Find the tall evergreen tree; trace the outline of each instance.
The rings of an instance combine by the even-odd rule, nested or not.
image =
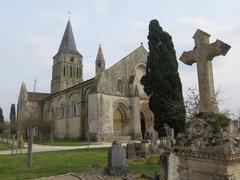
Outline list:
[[[0,132],[1,134],[4,130],[4,120],[3,111],[1,107],[0,108]]]
[[[15,134],[16,132],[15,124],[16,120],[16,117],[15,104],[13,104],[11,105],[10,114],[10,120],[11,134]]]
[[[149,25],[148,43],[149,49],[149,53],[147,59],[147,65],[146,74],[142,77],[141,82],[147,95],[150,96],[149,101],[149,107],[153,113],[155,120],[154,125],[154,129],[159,132],[160,135],[165,135],[164,124],[166,124],[175,130],[175,134],[183,131],[185,124],[185,110],[182,93],[182,87],[178,71],[178,64],[176,58],[176,54],[172,40],[171,36],[160,27],[158,20],[152,20]]]

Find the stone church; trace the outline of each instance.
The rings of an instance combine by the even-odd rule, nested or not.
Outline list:
[[[102,48],[100,44],[97,54],[95,64],[95,76],[91,79],[83,81],[83,57],[76,47],[70,20],[69,20],[66,27],[59,49],[53,59],[51,87],[51,93],[28,92],[24,83],[22,84],[18,100],[18,121],[24,123],[28,116],[29,111],[34,112],[34,120],[43,124],[46,122],[53,122],[53,133],[55,138],[87,138],[92,141],[132,140],[138,140],[142,138],[144,134],[153,130],[153,125],[154,117],[148,107],[148,98],[144,92],[140,81],[141,77],[145,74],[147,57],[148,52],[142,45],[120,60],[109,68],[105,68],[105,61]],[[41,131],[39,126],[38,133],[48,133],[45,131]]]

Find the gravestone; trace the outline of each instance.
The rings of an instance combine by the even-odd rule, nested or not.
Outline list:
[[[128,143],[127,146],[127,158],[148,158],[151,154],[152,147],[151,143],[147,141],[144,141],[140,143]]]
[[[156,154],[159,153],[159,148],[157,143],[158,137],[158,132],[153,129],[150,131],[151,136],[150,137],[151,146],[150,144],[150,151],[152,154]]]
[[[127,158],[136,158],[138,153],[137,150],[136,144],[138,143],[128,143],[127,146]]]
[[[106,168],[105,169],[107,174],[110,175],[118,175],[125,174],[127,172],[126,159],[126,152],[125,148],[120,145],[122,144],[115,141],[112,143],[112,147],[109,149],[108,156],[108,164]]]
[[[151,154],[150,151],[150,147],[151,143],[146,141],[145,141],[141,143],[141,146],[140,157],[144,158],[148,158]]]
[[[164,126],[164,127],[166,135],[166,142],[165,146],[162,147],[160,153],[160,164],[161,174],[160,179],[165,180],[178,180],[179,178],[177,170],[178,163],[178,159],[174,154],[172,151],[172,149],[174,145],[175,140],[174,139],[174,129],[170,128],[166,123]]]
[[[166,134],[166,143],[167,149],[171,150],[170,149],[172,148],[174,141],[174,129],[169,127],[166,123],[164,127]]]

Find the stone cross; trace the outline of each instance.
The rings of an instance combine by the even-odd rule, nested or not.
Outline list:
[[[231,47],[227,44],[219,40],[217,40],[213,43],[210,44],[209,41],[210,35],[207,33],[203,31],[198,29],[195,33],[193,37],[195,41],[195,46],[193,50],[186,52],[185,50],[179,59],[184,63],[188,65],[192,65],[193,63],[197,63],[198,80],[200,99],[200,107],[199,111],[202,112],[209,112],[218,113],[219,111],[217,103],[214,89],[214,85],[212,67],[212,61],[214,57],[221,55],[225,56]]]

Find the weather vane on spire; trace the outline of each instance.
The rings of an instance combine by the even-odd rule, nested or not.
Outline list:
[[[69,21],[70,19],[71,11],[69,11],[67,12],[68,16]]]

